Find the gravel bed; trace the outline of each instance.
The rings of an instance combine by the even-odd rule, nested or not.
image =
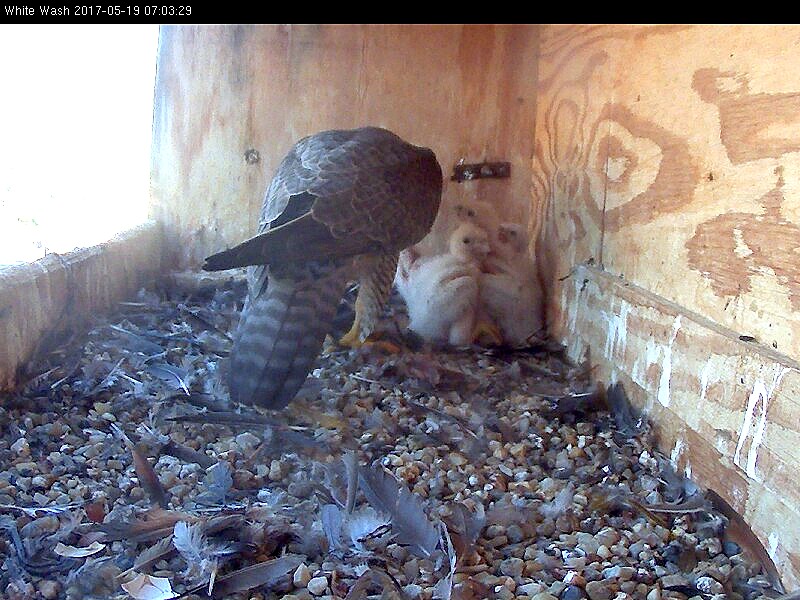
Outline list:
[[[252,599],[409,598],[580,600],[748,600],[775,596],[781,585],[746,537],[733,537],[730,511],[717,511],[719,501],[673,471],[669,461],[654,448],[648,424],[638,419],[619,388],[598,391],[582,368],[571,365],[550,345],[525,350],[433,349],[403,337],[404,314],[395,301],[383,335],[407,343],[399,355],[371,345],[353,352],[329,345],[300,395],[285,412],[266,414],[230,407],[220,378],[243,295],[242,285],[233,281],[212,293],[144,292],[80,339],[69,340],[30,368],[34,375],[20,391],[0,397],[0,597],[10,599],[166,598],[179,596]],[[345,302],[337,326],[344,331],[352,314]],[[158,592],[163,577],[173,592]]]

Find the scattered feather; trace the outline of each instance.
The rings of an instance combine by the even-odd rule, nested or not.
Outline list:
[[[644,504],[649,511],[656,512],[678,514],[696,513],[708,511],[710,508],[710,503],[704,498],[702,494],[696,494],[682,502],[674,503]]]
[[[177,389],[182,389],[187,396],[191,395],[186,381],[189,374],[186,369],[179,368],[164,362],[154,364],[147,364],[146,371],[150,374],[158,378]]]
[[[329,550],[332,551],[343,549],[341,534],[343,520],[340,508],[334,504],[324,504],[321,509],[321,521],[324,532],[328,542]]]
[[[135,600],[168,600],[177,596],[172,589],[169,579],[160,577],[156,577],[140,573],[132,580],[120,586]]]
[[[60,542],[54,547],[53,552],[61,556],[73,558],[82,558],[94,555],[100,552],[106,548],[106,545],[96,541],[88,546],[82,547],[69,546]]]
[[[441,578],[433,588],[433,598],[441,600],[451,600],[453,588],[453,579],[458,558],[446,526],[440,522],[440,544],[446,555],[449,567],[446,575]]]
[[[478,503],[474,512],[468,509],[464,504],[459,503],[452,506],[452,515],[445,520],[448,530],[450,541],[459,557],[464,556],[471,551],[487,521],[487,515],[482,504]],[[518,514],[519,510],[514,507],[514,511]]]
[[[93,598],[104,599],[113,597],[118,591],[118,577],[120,571],[111,557],[92,558],[90,557],[78,568],[70,573],[66,580],[65,585],[68,599],[75,598],[83,600]]]
[[[160,560],[168,558],[176,551],[171,535],[160,540],[153,545],[147,547],[139,555],[131,568],[119,575],[124,577],[133,572],[138,572],[149,568]]]
[[[279,558],[259,563],[237,570],[217,579],[211,597],[215,599],[222,599],[237,592],[244,591],[260,586],[270,587],[287,577],[289,573],[295,570],[303,560],[303,556],[288,554]]]
[[[556,496],[553,500],[542,504],[539,508],[540,514],[546,518],[555,519],[565,513],[572,503],[575,491],[574,483],[569,482]]]
[[[40,507],[28,507],[6,504],[0,504],[0,511],[6,510],[13,511],[18,511],[23,513],[32,518],[37,518],[43,515],[58,515],[81,507],[77,504],[59,505]]]
[[[109,327],[116,335],[124,341],[127,348],[135,352],[139,352],[150,355],[157,354],[163,352],[164,348],[158,344],[147,339],[142,336],[137,334],[117,325],[110,324]]]
[[[125,359],[123,356],[114,366],[112,366],[107,375],[95,386],[88,392],[87,396],[92,396],[96,394],[101,390],[110,385],[115,381],[115,375],[118,369],[122,363]]]
[[[534,508],[524,506],[518,506],[505,498],[503,498],[492,506],[485,514],[485,523],[507,526],[513,524],[522,524],[535,520]]]
[[[381,599],[385,598],[388,600],[409,600],[408,595],[404,593],[402,589],[394,578],[388,573],[382,569],[373,566],[362,573],[346,595],[345,600],[364,600],[368,595],[369,589],[374,588],[381,591]]]
[[[439,536],[436,529],[425,514],[420,497],[412,493],[379,465],[359,468],[359,480],[367,500],[376,510],[385,514],[391,519],[392,529],[396,535],[398,544],[407,545],[417,555],[428,558],[435,550]]]
[[[112,520],[98,526],[99,530],[105,532],[109,541],[125,540],[137,543],[143,543],[161,539],[172,534],[176,522],[180,521],[197,522],[198,518],[179,511],[170,511],[159,508],[152,508],[144,514],[142,519],[122,520]]]
[[[189,524],[183,521],[179,521],[174,525],[173,542],[175,548],[186,562],[188,566],[183,576],[193,584],[209,582],[215,575],[220,563],[226,556],[230,556],[233,552],[232,546],[209,541],[203,531],[203,526],[199,523]]]
[[[203,491],[197,496],[196,500],[199,504],[212,505],[218,505],[225,504],[226,499],[233,485],[233,480],[229,463],[225,461],[220,461],[207,469],[205,477],[201,485]]]
[[[358,489],[358,459],[354,451],[346,451],[343,456],[343,462],[345,467],[347,483],[347,492],[345,510],[348,515],[352,514],[355,506],[357,489]]]
[[[122,439],[132,455],[135,471],[140,483],[145,490],[152,501],[157,503],[162,508],[166,508],[168,504],[167,495],[153,467],[146,458],[136,447],[127,435],[116,424],[112,423],[111,426],[115,434]]]
[[[344,520],[342,526],[342,530],[345,534],[350,545],[360,551],[365,551],[364,542],[389,525],[388,519],[379,515],[372,507],[365,506],[349,515]]]
[[[641,431],[643,424],[642,416],[635,414],[636,412],[631,405],[623,386],[620,382],[608,386],[606,393],[606,400],[612,415],[619,431],[624,435],[631,436]]]

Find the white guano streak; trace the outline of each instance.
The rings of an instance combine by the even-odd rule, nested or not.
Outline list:
[[[671,371],[672,367],[671,363],[672,351],[673,345],[676,339],[681,326],[681,315],[677,315],[675,318],[669,343],[664,349],[664,354],[662,364],[662,368],[658,391],[658,401],[665,407],[669,407],[671,400],[669,383],[670,385]]]
[[[627,339],[627,319],[631,306],[627,301],[620,299],[619,315],[613,309],[613,303],[611,308],[613,312],[610,314],[603,312],[602,314],[607,326],[606,339],[604,350],[604,356],[611,361],[616,353],[624,355]]]
[[[756,466],[759,448],[762,443],[767,423],[767,412],[772,395],[784,376],[790,369],[786,367],[781,367],[773,379],[771,387],[767,389],[765,383],[759,379],[755,381],[752,391],[748,399],[741,430],[738,439],[733,459],[734,464],[743,469],[750,479],[756,479]],[[742,452],[746,441],[750,434],[751,427],[754,429],[748,450],[746,464],[742,465]],[[756,406],[761,405],[757,424],[754,425]]]

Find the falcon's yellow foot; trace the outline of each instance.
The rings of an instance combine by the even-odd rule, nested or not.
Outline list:
[[[339,344],[352,349],[356,349],[366,347],[379,350],[391,354],[398,354],[402,352],[403,348],[393,342],[377,338],[377,336],[370,336],[362,342],[359,334],[352,329],[339,340]]]
[[[370,337],[362,344],[371,348],[380,350],[387,354],[399,354],[403,352],[403,347],[395,343],[388,340],[383,340]]]
[[[365,342],[361,340],[360,323],[357,317],[350,330],[339,340],[339,344],[353,349],[361,347]]]
[[[479,321],[473,330],[472,335],[473,342],[478,344],[499,346],[503,344],[503,338],[497,326],[493,323],[489,321]]]

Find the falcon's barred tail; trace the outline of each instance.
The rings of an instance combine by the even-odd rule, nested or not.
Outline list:
[[[283,408],[292,400],[304,382],[319,353],[344,291],[345,281],[339,272],[333,271],[317,279],[270,278],[265,291],[257,296],[251,291],[235,337],[229,376],[229,388],[232,401],[274,409]]]

